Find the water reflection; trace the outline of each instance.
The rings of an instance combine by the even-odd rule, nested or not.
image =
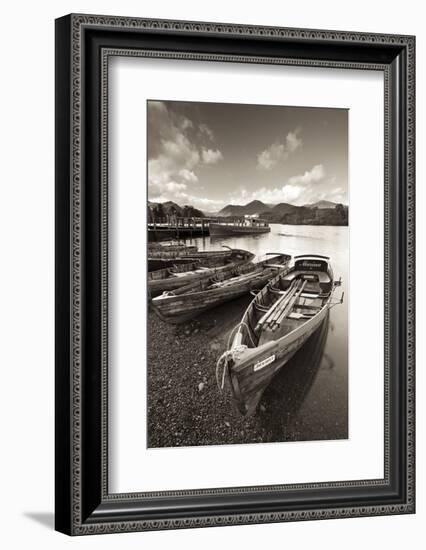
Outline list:
[[[279,372],[270,385],[265,391],[260,402],[260,409],[262,413],[260,417],[262,423],[268,430],[269,440],[281,440],[288,431],[306,399],[312,387],[318,372],[322,364],[327,363],[329,368],[333,368],[334,364],[332,358],[325,355],[325,346],[329,330],[329,314],[318,329],[298,352]]]

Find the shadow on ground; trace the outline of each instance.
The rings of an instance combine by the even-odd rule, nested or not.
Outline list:
[[[54,516],[53,512],[24,512],[24,516],[42,525],[43,526],[52,530],[54,529]]]

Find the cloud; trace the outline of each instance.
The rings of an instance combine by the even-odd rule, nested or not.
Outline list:
[[[283,158],[285,151],[285,146],[282,144],[272,144],[269,148],[265,150],[256,157],[258,162],[257,166],[262,169],[269,170],[278,163],[281,158]]]
[[[198,178],[194,172],[185,168],[185,169],[180,170],[179,175],[186,181],[191,183],[195,183],[198,182]]]
[[[295,151],[301,147],[303,143],[301,138],[298,137],[298,130],[297,130],[293,132],[289,132],[286,138],[286,147],[288,152],[291,153],[295,152]]]
[[[221,160],[223,160],[223,156],[221,152],[222,151],[202,148],[202,161],[206,164],[215,164]]]
[[[217,200],[205,198],[193,197],[189,197],[192,202],[190,203],[194,205],[198,208],[203,210],[205,208],[211,211],[215,209],[220,209],[225,206],[225,201],[221,200]]]
[[[325,182],[326,173],[323,165],[320,164],[315,166],[310,170],[298,175],[290,177],[283,185],[270,188],[263,187],[249,193],[245,188],[240,188],[239,191],[231,196],[232,202],[236,204],[246,204],[254,200],[259,200],[265,203],[277,204],[284,202],[298,205],[305,204],[328,197],[330,193],[327,190],[323,191],[318,190],[317,186]],[[331,197],[330,200],[335,200]]]
[[[181,116],[181,123],[182,129],[193,128],[193,124],[191,120],[186,117]]]
[[[208,126],[203,123],[197,128],[193,121],[170,108],[162,101],[149,101],[148,106],[148,184],[149,199],[154,196],[176,201],[188,199],[193,196],[186,193],[187,187],[199,182],[197,171],[202,165],[212,165],[223,159],[222,151],[208,148],[200,137],[200,132],[205,136],[204,141],[213,139],[213,133]]]
[[[346,190],[342,187],[337,187],[333,189],[327,194],[327,197],[321,197],[320,201],[324,198],[333,201],[333,202],[347,204],[348,200],[348,198]]]
[[[257,169],[270,170],[281,161],[287,159],[289,155],[298,150],[303,144],[302,140],[298,135],[300,130],[296,129],[296,130],[287,134],[284,144],[278,142],[271,145],[266,149],[257,155]]]
[[[302,186],[283,184],[282,186],[269,189],[265,187],[259,188],[252,192],[248,192],[244,189],[238,193],[233,195],[231,202],[235,204],[246,204],[254,200],[259,200],[267,204],[276,204],[285,202],[294,203],[298,200],[305,190]]]
[[[164,185],[164,189],[170,192],[182,191],[186,189],[188,187],[184,184],[171,181],[172,182],[168,182]]]
[[[214,141],[215,139],[213,131],[210,128],[207,124],[203,123],[202,122],[199,126],[200,133],[206,136],[210,141]]]
[[[288,183],[291,185],[307,185],[318,182],[324,179],[325,175],[325,170],[322,164],[318,164],[320,165],[316,165],[310,170],[301,175],[297,175],[289,178]]]

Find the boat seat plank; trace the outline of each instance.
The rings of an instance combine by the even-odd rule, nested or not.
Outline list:
[[[297,277],[301,275],[306,275],[304,274],[311,275],[317,275],[318,277],[319,282],[323,283],[327,283],[331,282],[331,280],[327,272],[321,271],[312,271],[306,272],[308,271],[295,270],[287,274],[284,278],[287,280],[291,281]]]
[[[274,341],[289,333],[300,324],[300,321],[295,319],[286,318],[277,328],[273,329],[267,326],[268,327],[263,328],[261,333],[259,336],[258,346],[262,345],[269,342]]]
[[[285,307],[280,313],[275,321],[276,325],[274,326],[274,330],[282,323],[292,310],[304,289],[307,283],[308,282],[304,281],[301,286],[297,286],[294,294],[288,303]]]
[[[285,291],[278,289],[274,287],[271,287],[268,289],[274,293],[282,295],[287,293],[287,291]]]
[[[170,273],[170,276],[178,278],[185,277],[193,274],[197,271],[190,271],[186,272],[181,272],[177,273],[173,272]]]
[[[288,316],[289,319],[299,319],[304,318],[304,314],[301,313],[291,312]]]

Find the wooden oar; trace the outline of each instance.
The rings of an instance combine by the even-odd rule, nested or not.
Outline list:
[[[272,316],[268,319],[268,323],[271,328],[275,323],[280,316],[282,311],[286,308],[288,304],[292,299],[295,294],[298,291],[300,282],[296,280],[293,287],[289,293],[285,295],[285,299],[281,301],[279,306],[274,312]]]
[[[306,279],[299,290],[294,293],[294,295],[283,310],[282,310],[280,314],[277,318],[275,322],[275,324],[272,330],[276,331],[275,330],[280,327],[281,322],[285,319],[292,309],[296,301],[299,297],[307,283]]]
[[[268,310],[262,317],[258,322],[255,329],[256,330],[260,328],[267,322],[269,318],[273,313],[276,308],[288,297],[289,292],[291,292],[294,285],[295,281],[293,281],[290,286],[287,293],[279,298]]]

